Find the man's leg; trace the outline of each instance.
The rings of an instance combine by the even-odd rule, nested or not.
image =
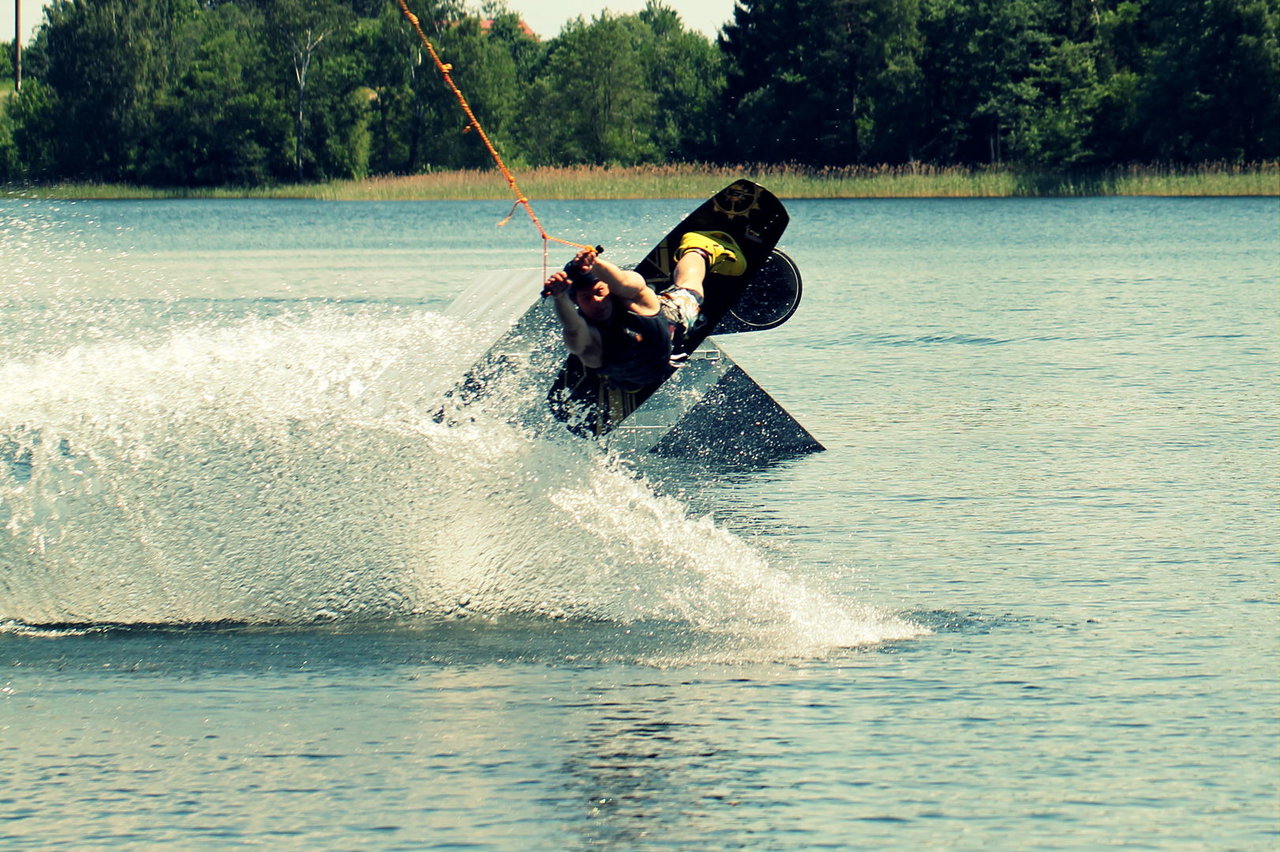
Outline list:
[[[673,274],[672,286],[661,294],[667,303],[677,307],[681,323],[689,331],[700,321],[705,279],[710,269],[722,275],[737,276],[746,272],[746,263],[738,246],[731,236],[722,232],[687,232],[682,238],[676,254],[677,260]]]
[[[695,249],[686,252],[676,264],[674,279],[674,287],[687,289],[697,294],[700,299],[704,297],[703,283],[708,269],[709,259],[702,250]]]
[[[683,235],[676,253],[677,260],[673,284],[677,287],[685,287],[703,296],[703,282],[709,269],[726,276],[738,276],[746,273],[746,262],[741,250],[729,234],[718,231],[699,232],[694,230]]]

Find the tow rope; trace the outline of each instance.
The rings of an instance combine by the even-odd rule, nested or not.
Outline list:
[[[551,236],[544,228],[528,199],[520,189],[513,174],[505,164],[495,146],[477,118],[467,100],[451,76],[453,66],[443,61],[423,31],[418,18],[409,9],[406,0],[397,0],[402,12],[411,25],[436,66],[444,81],[449,87],[468,121],[462,132],[475,131],[508,184],[515,198],[511,211],[498,225],[505,226],[514,215],[518,207],[523,207],[542,239],[544,275],[547,267],[549,243],[553,242],[584,250],[602,251],[601,247],[581,244]]]

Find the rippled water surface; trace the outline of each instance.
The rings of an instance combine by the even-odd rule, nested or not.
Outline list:
[[[501,203],[124,202],[62,203],[0,200],[0,526],[0,846],[67,849],[254,845],[315,849],[1148,848],[1275,849],[1278,831],[1277,610],[1277,312],[1280,205],[1273,199],[1121,199],[958,201],[795,201],[784,245],[805,273],[805,304],[782,329],[721,339],[724,348],[827,446],[827,452],[762,466],[706,466],[610,457],[574,440],[543,437],[487,414],[457,425],[435,423],[437,402],[485,345],[486,333],[441,311],[481,271],[541,266],[541,245],[522,221],[497,230]],[[634,261],[692,205],[689,201],[541,203],[538,213],[559,236],[604,244],[618,262]]]

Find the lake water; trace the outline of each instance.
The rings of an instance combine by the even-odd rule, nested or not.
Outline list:
[[[445,427],[429,414],[486,341],[440,312],[480,271],[542,265],[541,244],[525,221],[497,229],[503,203],[0,202],[0,847],[56,849],[236,846],[311,849],[1083,849],[1275,849],[1278,837],[1277,478],[1280,206],[1275,199],[793,201],[785,247],[805,274],[805,303],[776,331],[722,338],[721,345],[829,449],[770,465],[712,467],[611,458],[576,440],[539,438],[497,418]],[[557,236],[603,244],[617,261],[636,261],[692,201],[539,203],[538,213]]]

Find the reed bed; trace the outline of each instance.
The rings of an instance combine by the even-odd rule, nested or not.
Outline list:
[[[973,198],[1124,196],[1280,196],[1280,161],[1242,165],[1210,163],[1192,167],[1137,165],[1094,172],[1040,172],[1003,168],[942,167],[916,163],[896,166],[829,168],[819,169],[797,166],[678,164],[625,167],[590,166],[544,167],[519,171],[516,179],[529,199],[594,199],[705,198],[737,177],[748,177],[767,186],[782,198]],[[395,201],[440,200],[499,200],[513,197],[506,182],[496,170],[460,170],[401,177],[376,177],[365,180],[246,188],[161,188],[114,184],[74,183],[9,188],[9,193],[32,197],[75,199],[277,198]]]

